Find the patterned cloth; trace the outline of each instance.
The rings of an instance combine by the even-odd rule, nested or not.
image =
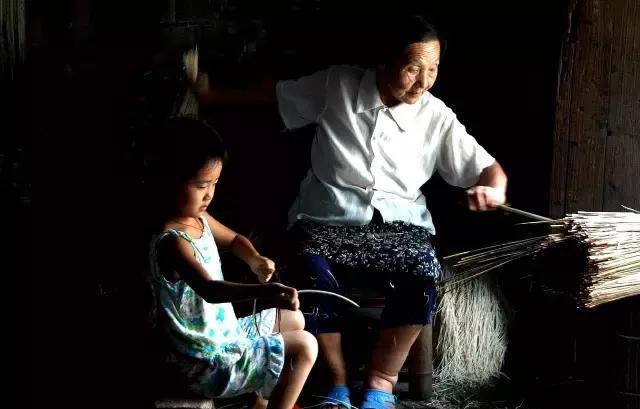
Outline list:
[[[344,289],[363,288],[382,290],[386,297],[381,323],[384,328],[418,324],[430,324],[436,300],[435,283],[442,277],[442,270],[431,242],[431,236],[426,228],[402,222],[384,223],[379,213],[375,212],[371,224],[360,226],[345,226],[327,225],[308,220],[301,220],[295,223],[290,232],[291,245],[297,248],[296,255],[291,261],[296,274],[287,278],[299,288],[310,288],[346,294]],[[314,334],[340,332],[341,318],[345,305],[331,297],[318,297],[307,295],[302,305],[306,320],[306,329]]]
[[[389,274],[398,278],[405,273],[415,276],[433,278],[436,282],[442,277],[442,270],[431,242],[431,235],[426,228],[402,222],[376,223],[360,226],[327,225],[307,220],[299,220],[292,229],[293,238],[300,244],[302,254],[311,254],[325,257],[333,264],[345,267],[356,272],[379,273]]]
[[[151,239],[150,260],[154,291],[161,326],[170,346],[167,363],[181,375],[193,392],[209,397],[228,397],[254,392],[265,398],[269,397],[275,386],[282,370],[284,359],[284,342],[281,335],[272,333],[275,317],[275,309],[262,311],[259,315],[238,320],[230,303],[209,304],[182,280],[172,282],[166,279],[158,263],[158,245],[162,239],[168,236],[180,237],[190,243],[197,259],[215,280],[224,280],[217,248],[206,219],[202,218],[205,229],[201,238],[196,239],[181,231],[169,230]],[[254,322],[258,322],[259,332],[255,327]]]

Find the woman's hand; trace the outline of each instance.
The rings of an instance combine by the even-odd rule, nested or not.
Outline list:
[[[484,168],[475,186],[467,190],[467,201],[469,209],[473,211],[479,211],[494,210],[499,205],[504,204],[506,200],[507,176],[499,163],[496,160],[491,166]]]
[[[497,206],[505,203],[506,197],[506,193],[504,189],[496,188],[488,186],[475,186],[467,190],[467,201],[469,209],[473,211],[481,211],[494,210]]]
[[[183,55],[183,64],[185,71],[186,78],[189,84],[195,84],[198,79],[198,53],[197,49],[187,51]]]
[[[294,311],[298,310],[300,305],[299,302],[297,290],[295,288],[286,286],[279,283],[268,283],[263,285],[262,297],[273,302],[280,308],[286,309]]]
[[[208,74],[199,72],[199,61],[198,52],[197,48],[183,53],[183,65],[187,82],[192,91],[199,95],[207,94],[210,89]]]
[[[250,259],[248,264],[250,268],[258,278],[261,283],[265,283],[271,280],[272,276],[275,271],[275,263],[270,259],[266,257],[260,255],[256,255]]]

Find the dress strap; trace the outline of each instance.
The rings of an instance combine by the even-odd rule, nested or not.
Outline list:
[[[200,257],[204,259],[204,255],[198,247],[192,237],[187,233],[175,229],[171,229],[162,233],[159,237],[156,242],[156,247],[160,242],[160,241],[166,237],[166,236],[170,235],[181,238],[187,241],[191,246],[194,251],[194,256],[200,255]]]
[[[206,233],[207,231],[208,235],[213,236],[213,235],[208,222],[204,216],[200,216],[199,218],[201,222],[203,225],[204,230],[203,233],[203,235],[205,231]]]

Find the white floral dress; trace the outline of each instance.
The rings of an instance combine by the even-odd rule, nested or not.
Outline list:
[[[207,302],[182,280],[170,281],[163,275],[158,262],[158,243],[168,235],[180,237],[190,243],[197,259],[215,280],[224,280],[217,248],[207,221],[202,218],[205,229],[201,238],[196,239],[181,231],[170,230],[153,237],[150,250],[150,262],[159,323],[170,347],[167,363],[184,377],[186,383],[193,392],[210,397],[228,397],[254,392],[265,398],[270,397],[282,370],[284,359],[284,343],[282,335],[272,333],[276,309],[263,310],[260,315],[237,319],[231,303],[212,304]]]

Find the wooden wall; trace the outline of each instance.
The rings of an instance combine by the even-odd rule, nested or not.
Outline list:
[[[621,204],[640,209],[640,0],[573,0],[569,17],[570,25],[563,44],[558,90],[551,186],[550,213],[556,217],[580,210],[621,210]]]

